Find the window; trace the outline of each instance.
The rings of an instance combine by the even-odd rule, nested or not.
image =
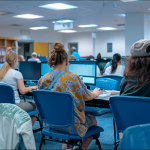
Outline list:
[[[112,52],[112,43],[107,43],[107,52]]]

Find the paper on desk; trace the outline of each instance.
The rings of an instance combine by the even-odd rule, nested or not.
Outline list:
[[[97,97],[106,97],[110,96],[111,93],[106,93],[106,92],[103,94],[101,94]]]

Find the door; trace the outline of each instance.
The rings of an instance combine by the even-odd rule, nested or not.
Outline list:
[[[78,52],[78,43],[76,42],[71,42],[73,43],[68,43],[69,54],[68,55],[72,54],[71,53],[72,46],[73,48],[74,46],[77,50]]]

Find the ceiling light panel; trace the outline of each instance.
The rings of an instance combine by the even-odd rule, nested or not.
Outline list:
[[[78,31],[72,30],[62,30],[58,32],[65,33],[73,33]]]
[[[141,1],[139,0],[121,0],[119,1],[126,2],[132,2]]]
[[[69,23],[74,21],[72,20],[60,20],[56,21],[51,22],[53,23]]]
[[[49,9],[58,10],[70,9],[79,8],[76,6],[70,5],[62,3],[55,3],[53,4],[49,4],[38,6],[40,7]]]
[[[13,16],[13,17],[27,19],[32,19],[43,18],[45,16],[41,16],[32,14],[20,14],[22,15]]]
[[[42,26],[38,27],[31,27],[28,29],[35,30],[39,30],[44,29],[48,29],[48,27]]]
[[[79,25],[78,27],[84,28],[91,27],[97,27],[99,25],[94,24],[91,24],[87,25]]]
[[[116,28],[108,27],[100,27],[102,28],[98,28],[96,29],[103,30],[116,30]]]

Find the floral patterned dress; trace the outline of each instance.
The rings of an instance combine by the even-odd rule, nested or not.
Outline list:
[[[74,102],[74,126],[77,133],[80,137],[83,137],[86,133],[88,129],[88,125],[86,120],[85,113],[84,108],[85,110],[85,101],[90,100],[90,98],[92,93],[88,90],[86,86],[77,74],[69,72],[65,72],[56,82],[53,86],[52,91],[66,92],[71,94],[73,98]],[[44,89],[47,90],[48,86],[51,84],[54,79],[62,70],[56,70],[52,71],[43,76],[39,81],[39,89],[44,90]],[[50,126],[54,129],[64,131],[70,133],[74,131],[72,130],[71,126],[66,127],[64,128],[54,127]]]

